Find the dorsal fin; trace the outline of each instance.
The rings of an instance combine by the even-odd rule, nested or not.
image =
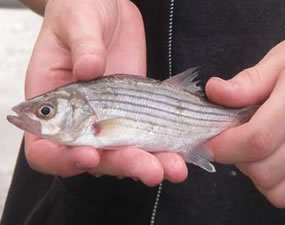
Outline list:
[[[171,77],[163,82],[176,86],[178,86],[196,95],[201,96],[205,96],[203,89],[198,85],[198,81],[194,81],[194,80],[199,74],[198,70],[197,72],[198,67],[194,67],[189,69],[181,73],[174,75],[176,76]]]

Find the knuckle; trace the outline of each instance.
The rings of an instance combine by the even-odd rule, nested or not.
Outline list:
[[[95,44],[94,45],[95,41],[99,41],[98,40],[96,37],[89,35],[87,35],[83,36],[73,37],[71,45],[72,50],[72,54],[79,56],[83,55],[84,54],[90,54],[102,56],[105,55],[105,48],[103,45]]]
[[[255,160],[259,159],[263,159],[265,158],[273,152],[273,142],[272,133],[269,131],[263,128],[262,128],[253,133],[249,141],[249,147],[250,155],[251,159]]]
[[[81,37],[81,36],[74,38],[72,42],[72,51],[74,55],[80,55],[82,54],[82,50],[83,50],[86,44],[86,42],[85,38]]]
[[[260,74],[261,74],[259,69],[258,66],[254,66],[249,68],[248,68],[242,71],[240,75],[244,80],[246,83],[251,84],[255,84],[259,82],[260,82],[261,77]]]

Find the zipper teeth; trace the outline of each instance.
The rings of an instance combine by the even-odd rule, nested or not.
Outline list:
[[[172,43],[173,27],[173,22],[174,6],[174,0],[170,0],[169,17],[169,22],[168,39],[168,56],[169,72],[169,77],[173,76],[172,75]]]
[[[153,207],[152,215],[151,216],[150,225],[154,225],[155,224],[155,220],[157,209],[161,194],[163,184],[161,183],[158,187],[158,188],[155,201]]]
[[[169,73],[169,77],[173,76],[172,75],[172,45],[173,27],[173,23],[174,5],[174,0],[170,0],[169,14],[169,18],[168,35],[168,57]],[[154,225],[158,206],[160,199],[161,194],[163,185],[163,183],[161,183],[158,187],[158,188],[155,200],[153,207],[150,223],[150,225]]]

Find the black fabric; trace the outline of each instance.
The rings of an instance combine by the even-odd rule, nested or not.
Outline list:
[[[53,181],[53,176],[45,176],[32,170],[29,166],[26,160],[24,153],[24,144],[22,143],[21,147],[17,161],[14,173],[10,188],[3,213],[2,219],[0,224],[19,224],[23,224],[26,219],[46,193]]]
[[[285,20],[285,2],[281,0],[268,1],[266,0],[252,1],[218,0],[220,1],[210,0],[190,0],[185,4],[186,1],[175,1],[175,10],[173,30],[173,64],[174,74],[192,66],[201,66],[203,69],[202,79],[205,80],[212,76],[220,76],[226,78],[230,78],[241,70],[254,65],[265,56],[266,53],[274,46],[285,39],[285,32],[283,28]]]
[[[285,223],[285,211],[274,207],[260,194],[250,180],[242,174],[233,166],[229,166],[215,165],[217,170],[216,174],[209,174],[193,166],[189,166],[189,177],[187,181],[181,184],[171,184],[165,181],[156,217],[157,225],[170,225],[177,224],[182,225],[186,224],[209,225],[241,225],[245,224],[250,225],[272,225],[270,224],[280,225]]]
[[[194,66],[200,66],[201,73],[200,78],[204,84],[214,74],[228,79],[245,68],[255,64],[275,45],[285,38],[285,0],[269,0],[252,1],[244,0],[176,0],[174,6],[172,56],[174,74]],[[41,175],[28,168],[22,149],[21,150],[2,220],[1,225],[67,224],[88,225],[92,224],[109,225],[113,224],[136,225],[149,224],[156,195],[157,187],[149,188],[140,183],[127,179],[120,180],[110,177],[95,178],[86,174],[66,179]],[[155,220],[155,225],[184,225],[188,224],[211,225],[285,225],[285,211],[274,207],[259,193],[250,180],[238,171],[234,166],[216,165],[217,173],[211,174],[189,164],[189,178],[181,184],[172,184],[164,182]],[[168,55],[169,1],[161,0],[136,0],[135,2],[141,11],[145,22],[148,51],[148,75],[157,79],[164,79],[168,77]]]

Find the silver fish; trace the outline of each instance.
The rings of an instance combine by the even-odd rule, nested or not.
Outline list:
[[[159,81],[134,75],[124,75],[120,74],[106,76],[92,81],[72,83],[21,103],[12,109],[19,116],[7,116],[8,121],[20,128],[35,135],[40,136],[56,142],[72,146],[85,145],[93,146],[98,149],[121,149],[135,146],[150,152],[169,151],[182,155],[186,162],[194,164],[210,172],[215,172],[215,168],[211,162],[212,158],[205,144],[208,139],[229,128],[239,125],[248,121],[256,110],[258,106],[254,106],[238,109],[232,109],[213,104],[206,100],[202,90],[194,80],[199,73],[193,68],[164,81]]]

